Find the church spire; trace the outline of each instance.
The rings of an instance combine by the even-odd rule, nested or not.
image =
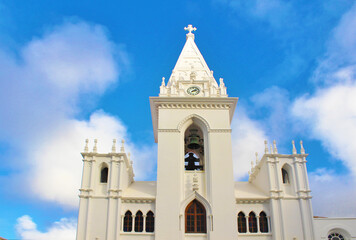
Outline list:
[[[192,33],[198,29],[189,24],[188,26],[183,29],[189,32],[186,35],[186,42],[168,81],[166,86],[161,85],[160,90],[160,96],[165,97],[227,97],[226,88],[224,82],[220,79],[220,85],[218,85],[213,75],[213,71],[210,70],[198,48],[195,42],[195,35]]]

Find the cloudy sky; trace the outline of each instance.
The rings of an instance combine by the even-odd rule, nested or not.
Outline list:
[[[255,152],[262,153],[264,139],[271,141],[275,139],[280,153],[292,153],[291,140],[302,140],[309,156],[307,165],[313,198],[314,215],[335,217],[356,215],[356,172],[356,4],[350,0],[283,1],[279,0],[234,0],[132,1],[80,1],[0,0],[0,213],[0,236],[11,239],[34,239],[38,240],[75,239],[78,204],[78,189],[81,181],[82,163],[80,153],[84,146],[84,140],[98,138],[98,152],[108,152],[112,138],[125,139],[133,160],[136,180],[156,180],[156,146],[154,142],[148,96],[157,96],[162,77],[169,77],[185,41],[184,27],[191,23],[198,29],[195,33],[198,46],[216,79],[223,76],[229,96],[240,97],[233,122],[234,173],[236,180],[245,180]]]

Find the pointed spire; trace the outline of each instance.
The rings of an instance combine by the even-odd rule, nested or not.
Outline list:
[[[254,167],[254,163],[252,159],[251,161],[251,167],[252,171]]]
[[[268,144],[267,140],[264,141],[265,147],[265,154],[269,154],[268,145]]]
[[[273,140],[273,152],[274,154],[278,154],[278,152],[276,144],[276,140]]]
[[[88,149],[88,144],[89,140],[87,139],[86,138],[85,143],[84,151],[86,154],[89,150]]]
[[[301,139],[300,143],[301,149],[301,154],[305,154],[305,150],[303,146],[303,142]]]
[[[258,152],[255,153],[256,158],[256,162],[255,164],[257,167],[258,163],[258,159],[259,161],[258,156]]]
[[[164,87],[165,87],[165,77],[162,77],[162,81],[161,86]]]
[[[96,153],[97,153],[97,139],[94,139],[94,143],[93,152]]]
[[[116,153],[116,139],[113,139],[112,152],[112,153]]]
[[[186,38],[188,41],[188,38],[192,38],[194,41],[194,33],[193,35],[192,31],[196,31],[197,29],[198,28],[194,27],[190,24],[189,23],[188,27],[186,27],[183,29],[189,32],[186,34]]]
[[[121,144],[120,152],[123,152],[121,153],[125,152],[124,143],[125,142],[124,139],[122,139]]]
[[[292,148],[293,146],[292,150],[292,154],[297,154],[297,151],[295,146],[295,142],[296,141],[292,140]]]
[[[170,77],[166,84],[166,88],[163,88],[163,83],[161,84],[160,89],[160,97],[180,97],[184,96],[191,97],[187,90],[191,84],[197,81],[204,86],[204,91],[200,91],[199,96],[210,97],[219,97],[221,96],[226,97],[226,87],[222,84],[221,90],[219,87],[203,57],[194,41],[194,35],[192,32],[196,30],[192,25],[187,25],[189,26],[184,29],[188,31],[187,35],[187,39],[183,48]]]

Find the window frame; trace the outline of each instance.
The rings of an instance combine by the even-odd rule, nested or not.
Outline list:
[[[185,233],[192,234],[203,234],[207,233],[207,226],[206,211],[205,207],[197,200],[195,199],[191,202],[190,202],[186,208],[185,213]],[[200,207],[203,213],[197,212],[198,207]],[[192,222],[193,226],[188,225]],[[190,231],[191,227],[195,228],[191,230]],[[190,211],[193,210],[193,213]]]

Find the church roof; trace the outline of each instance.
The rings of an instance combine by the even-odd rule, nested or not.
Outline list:
[[[235,197],[238,199],[258,199],[262,200],[267,199],[269,198],[268,194],[264,192],[258,188],[252,183],[246,182],[235,182]]]
[[[135,181],[127,188],[123,191],[123,198],[138,199],[155,199],[156,193],[156,182],[154,181]]]

